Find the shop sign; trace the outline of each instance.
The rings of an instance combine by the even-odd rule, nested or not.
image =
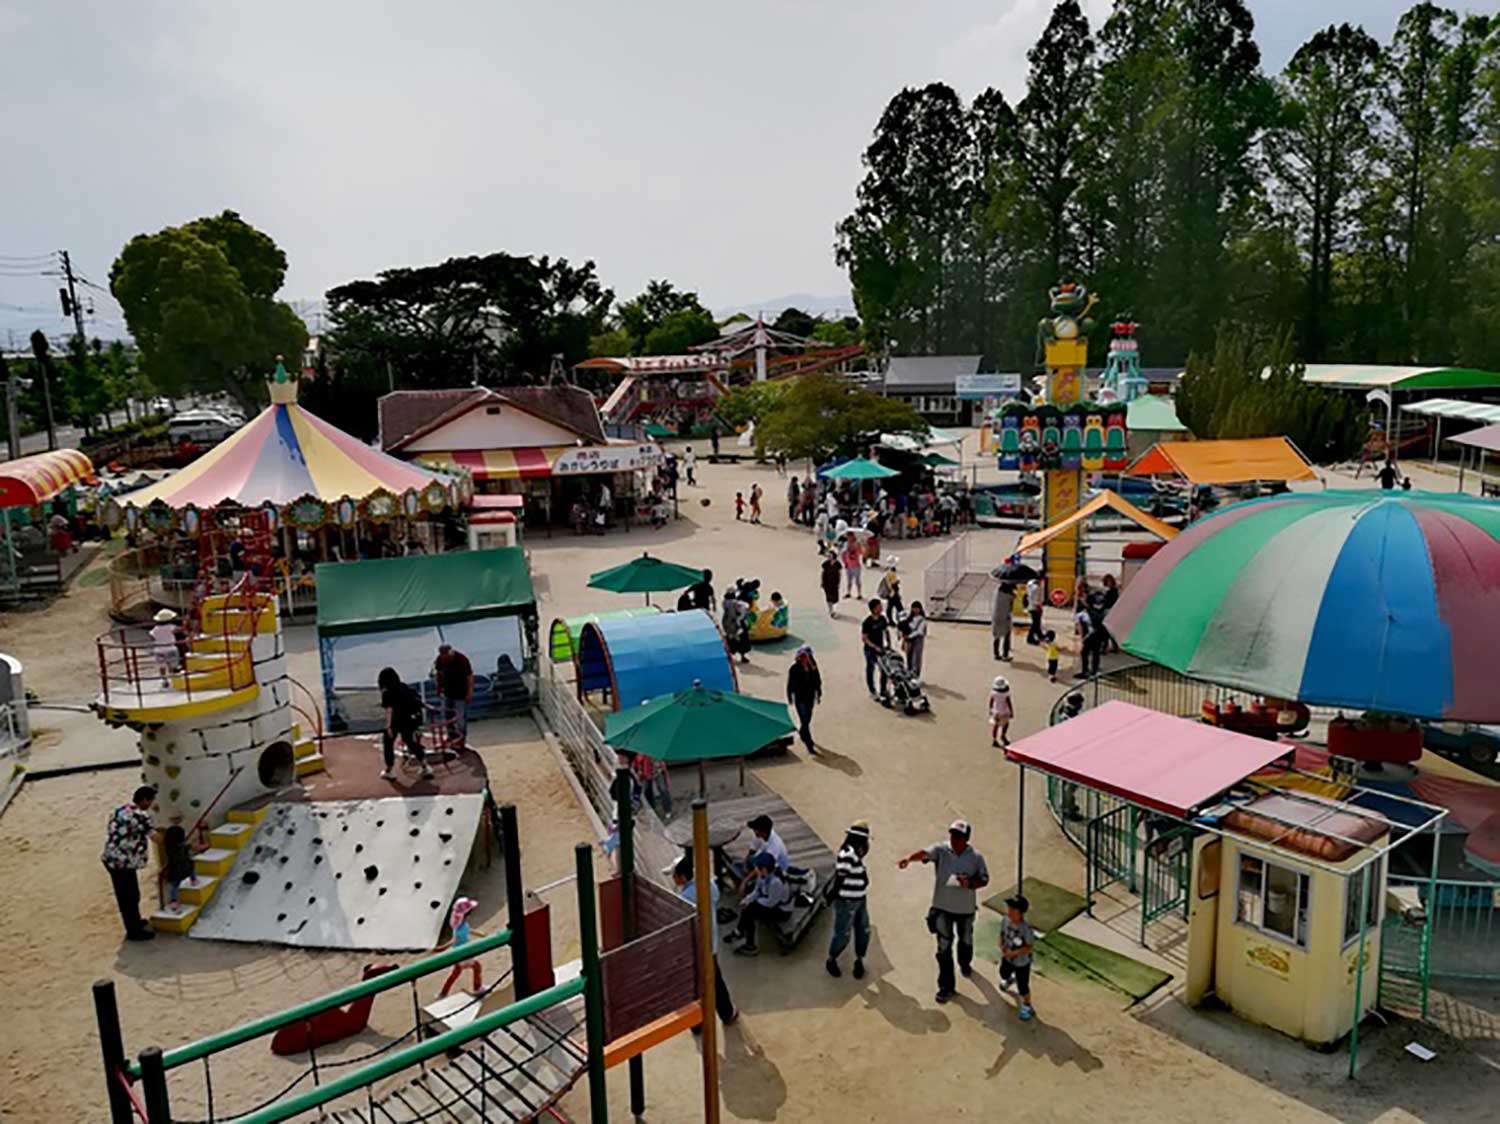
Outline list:
[[[652,467],[660,463],[661,456],[659,446],[649,442],[629,444],[573,448],[561,453],[552,466],[552,475],[559,476],[618,473]]]

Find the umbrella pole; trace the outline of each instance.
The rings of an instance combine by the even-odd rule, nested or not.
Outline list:
[[[700,758],[698,763],[699,785],[699,798],[706,798],[706,765],[705,760]]]
[[[739,761],[739,784],[742,791],[744,790],[746,782],[745,769],[745,760],[744,756],[740,756]]]
[[[711,865],[706,806],[702,799],[693,803],[693,851],[695,900],[698,924],[698,958],[700,974],[702,1047],[702,1069],[706,1124],[718,1124],[720,1117],[719,1086],[719,1063],[716,1039],[717,1035],[715,990],[717,969],[713,936]]]

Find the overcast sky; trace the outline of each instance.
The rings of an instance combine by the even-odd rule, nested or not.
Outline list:
[[[404,0],[255,0],[7,0],[0,4],[0,152],[0,332],[63,331],[51,278],[15,275],[16,257],[68,247],[78,268],[102,286],[114,255],[130,236],[231,207],[274,237],[289,256],[288,298],[317,298],[330,286],[386,268],[497,250],[596,260],[601,277],[623,298],[658,276],[695,290],[714,308],[797,293],[847,298],[847,281],[832,259],[833,225],[851,209],[863,149],[885,102],[901,86],[946,80],[968,98],[990,84],[1013,96],[1023,89],[1026,51],[1045,22],[1051,0],[808,0],[747,4],[675,0]],[[1384,42],[1406,3],[1395,0],[1250,0],[1267,69],[1276,69],[1317,27],[1355,19]],[[120,330],[108,299],[95,305],[100,335]],[[1085,0],[1090,16],[1102,20],[1110,0]]]

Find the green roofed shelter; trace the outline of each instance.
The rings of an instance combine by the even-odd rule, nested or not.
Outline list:
[[[878,479],[898,476],[899,472],[865,458],[856,458],[821,473],[824,478],[836,480],[861,480]]]
[[[385,723],[376,682],[380,671],[389,667],[432,704],[438,694],[432,670],[440,645],[448,645],[467,656],[475,678],[469,717],[528,709],[534,696],[538,645],[536,600],[526,559],[519,546],[493,549],[319,565],[316,572],[318,595],[318,641],[328,729],[335,732],[379,729]]]
[[[1304,369],[1304,382],[1336,389],[1365,390],[1383,389],[1390,391],[1478,389],[1500,388],[1500,372],[1461,367],[1436,367],[1341,364],[1307,364]]]
[[[686,587],[702,580],[703,571],[653,557],[643,552],[640,557],[591,575],[587,584],[591,587],[618,593],[642,593],[646,595],[646,604],[650,604],[650,593],[670,591]]]
[[[554,663],[570,661],[574,658],[580,634],[585,624],[605,620],[621,619],[654,614],[661,611],[659,606],[646,605],[600,613],[585,614],[564,618],[554,619],[549,630],[549,654]]]

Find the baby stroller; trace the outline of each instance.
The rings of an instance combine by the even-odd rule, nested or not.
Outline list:
[[[907,716],[930,711],[930,701],[925,693],[921,680],[910,673],[902,656],[893,649],[888,648],[881,651],[877,659],[879,669],[889,683],[889,693],[881,700],[888,706],[899,706]]]

